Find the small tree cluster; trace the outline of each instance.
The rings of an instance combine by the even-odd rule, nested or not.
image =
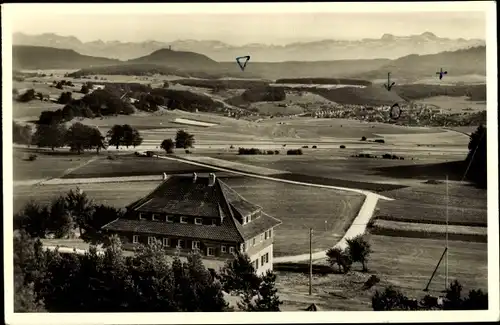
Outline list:
[[[279,306],[283,303],[279,299],[275,286],[276,276],[273,272],[269,271],[262,276],[258,276],[255,272],[255,268],[246,254],[237,251],[233,259],[229,260],[222,269],[219,275],[224,291],[235,294],[240,295],[242,299],[238,304],[239,309],[246,311],[280,311]]]
[[[187,132],[183,130],[178,130],[176,134],[175,143],[175,147],[178,148],[191,148],[193,147],[195,142],[194,135]]]
[[[106,148],[105,139],[97,128],[78,123],[74,123],[68,130],[64,124],[41,124],[37,125],[35,134],[33,136],[33,143],[39,147],[48,147],[54,150],[54,149],[68,145],[71,151],[77,152],[79,154],[86,150],[96,149],[98,155],[101,148]]]
[[[138,130],[134,128],[127,124],[123,125],[115,125],[109,130],[107,134],[108,140],[109,145],[115,145],[117,150],[121,146],[127,146],[125,147],[133,146],[134,148],[142,143],[143,139],[140,134]]]
[[[18,96],[17,99],[18,102],[28,102],[35,99],[36,98],[36,94],[34,89],[30,89],[26,91]]]
[[[364,272],[368,271],[367,263],[369,255],[372,253],[371,247],[369,243],[362,234],[347,240],[347,246],[345,249],[341,249],[338,247],[334,247],[327,250],[327,256],[329,264],[333,267],[337,264],[339,272],[346,273],[350,271],[353,262],[360,262],[362,265],[362,271]]]
[[[57,102],[60,104],[65,104],[63,105],[70,103],[72,100],[72,92],[64,92],[60,94],[60,97],[59,97]]]
[[[30,125],[25,125],[23,126],[13,121],[13,143],[19,144],[30,145],[31,143],[32,133],[32,129]]]
[[[174,150],[175,145],[174,141],[171,139],[164,139],[161,144],[160,147],[161,149],[165,150],[167,154],[169,154],[173,153],[173,148]]]

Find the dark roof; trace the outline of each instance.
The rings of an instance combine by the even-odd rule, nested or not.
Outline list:
[[[220,217],[219,207],[220,205],[227,215],[232,215],[228,206],[230,204],[243,215],[245,215],[262,208],[254,204],[247,201],[224,183],[220,179],[216,178],[216,182],[214,186],[208,186],[209,178],[198,176],[195,183],[192,176],[171,176],[145,197],[135,202],[126,208],[143,212],[165,212],[177,214],[205,217]]]
[[[221,241],[242,242],[251,238],[282,222],[266,214],[243,226],[235,217],[235,210],[244,217],[263,208],[246,200],[217,177],[214,186],[208,186],[209,178],[198,176],[195,183],[192,176],[183,176],[175,175],[169,177],[150,193],[141,199],[129,205],[127,209],[135,211],[152,212],[160,212],[193,216],[222,218],[224,222],[220,226],[166,223],[155,221],[122,219],[118,219],[104,226],[103,229],[112,231],[131,232],[183,237],[197,239],[207,239]]]
[[[234,242],[238,243],[242,242],[241,236],[239,234],[231,224],[232,222],[231,217],[229,218],[225,218],[223,224],[220,226],[203,225],[170,223],[145,220],[137,220],[121,218],[111,222],[103,227],[102,229],[119,232],[128,232],[167,236],[200,239],[204,239],[220,241]]]
[[[244,239],[247,240],[252,238],[256,236],[273,227],[280,225],[283,222],[267,214],[263,213],[260,217],[256,219],[252,219],[252,221],[246,224],[240,226],[240,230],[242,234]]]

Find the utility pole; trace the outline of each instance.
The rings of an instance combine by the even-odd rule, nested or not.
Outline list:
[[[446,247],[445,269],[445,290],[447,289],[448,285],[448,261],[449,263],[448,256],[448,220],[449,216],[448,211],[449,201],[448,203],[449,198],[448,193],[448,175],[446,175],[446,230],[445,228],[446,235],[446,239],[445,243]]]
[[[309,235],[310,239],[310,261],[309,278],[309,295],[312,295],[312,238],[313,230],[311,227],[310,229]]]

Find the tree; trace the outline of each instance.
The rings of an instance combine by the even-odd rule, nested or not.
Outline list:
[[[275,285],[276,279],[276,275],[271,271],[267,271],[260,279],[261,283],[258,290],[257,296],[254,300],[249,292],[245,293],[242,302],[238,304],[239,308],[245,311],[280,311],[280,305],[283,303],[279,299]]]
[[[143,140],[141,136],[140,135],[139,131],[127,124],[123,125],[122,124],[122,129],[123,135],[122,142],[127,148],[132,145],[134,147],[135,147],[141,144]]]
[[[172,139],[164,139],[161,144],[160,147],[161,149],[165,150],[167,154],[169,154],[173,153],[173,149],[175,146],[175,144]]]
[[[194,135],[190,134],[187,132],[183,130],[179,130],[176,134],[175,142],[176,148],[192,148],[195,142],[194,137]]]
[[[402,310],[409,310],[407,303],[408,299],[403,293],[389,285],[382,293],[377,290],[372,298],[372,307],[374,311],[379,311]]]
[[[90,148],[90,139],[91,135],[90,133],[92,128],[81,123],[75,123],[68,129],[65,135],[66,139],[66,143],[70,146],[70,151],[75,151],[79,154],[86,149]]]
[[[475,183],[482,188],[486,188],[487,184],[487,130],[485,126],[479,125],[475,132],[471,133],[470,140],[468,146],[469,152],[467,156],[465,161],[467,165],[471,164],[467,172],[466,177]]]
[[[347,240],[348,248],[348,252],[350,257],[353,262],[358,262],[362,263],[363,271],[364,272],[368,271],[367,265],[367,261],[368,257],[372,251],[369,243],[365,239],[362,234],[355,237]]]
[[[123,144],[124,131],[122,125],[115,125],[108,131],[107,136],[109,138],[108,143],[111,145],[115,145],[117,150],[121,144],[122,146]]]
[[[84,84],[83,84],[80,91],[83,94],[87,94],[89,93],[89,89],[88,85]]]
[[[259,288],[261,282],[255,271],[254,267],[250,261],[249,257],[245,254],[240,252],[237,252],[233,259],[227,261],[220,273],[221,282],[224,290],[229,293],[233,292],[237,294],[248,292],[250,292],[253,297]]]
[[[50,212],[46,207],[42,207],[33,201],[29,201],[24,207],[23,210],[18,213],[14,216],[14,228],[17,229],[23,230],[32,237],[45,238],[50,216]]]
[[[13,143],[30,145],[31,143],[32,134],[32,130],[31,126],[27,125],[23,126],[13,121]]]
[[[98,153],[99,155],[100,149],[106,149],[105,138],[98,129],[94,127],[89,130],[89,144],[91,148],[96,148],[97,155]]]
[[[70,214],[72,218],[74,223],[78,226],[80,235],[84,232],[81,230],[85,229],[87,222],[92,216],[94,212],[94,204],[92,200],[88,198],[86,193],[77,188],[75,191],[71,189],[67,194],[65,198],[67,209]]]
[[[352,263],[350,256],[346,250],[343,250],[337,247],[334,247],[327,250],[326,254],[328,258],[328,261],[332,268],[333,268],[336,263],[338,266],[339,272],[347,273],[350,270]]]
[[[84,220],[82,226],[84,231],[81,237],[84,241],[94,244],[106,243],[107,241],[106,235],[102,232],[101,228],[105,225],[112,221],[117,219],[123,216],[123,212],[121,210],[108,206],[100,204],[93,207],[93,213],[89,215],[86,215],[86,219]]]
[[[62,195],[52,201],[50,207],[50,215],[48,225],[48,231],[54,234],[54,238],[69,238],[73,237],[73,231],[75,228],[75,223],[73,218],[71,215],[67,205],[66,200]]]
[[[58,99],[58,103],[61,104],[65,104],[63,105],[70,103],[72,99],[72,93],[70,92],[65,92],[61,93],[59,98]]]
[[[62,124],[40,124],[36,126],[36,131],[33,137],[34,139],[34,143],[39,147],[48,147],[53,150],[57,147],[61,147],[65,145],[65,141],[66,127]]]
[[[28,102],[34,99],[36,94],[34,89],[30,89],[18,96],[17,100],[20,102]]]

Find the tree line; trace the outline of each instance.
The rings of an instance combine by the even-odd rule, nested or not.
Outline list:
[[[79,123],[75,123],[68,128],[63,124],[52,123],[48,124],[38,124],[34,133],[29,125],[23,126],[13,121],[13,142],[19,144],[30,145],[32,144],[38,147],[44,147],[52,149],[69,146],[71,151],[79,154],[87,150],[95,150],[99,155],[100,149],[106,149],[108,145],[116,146],[117,150],[121,146],[127,147],[131,146],[135,147],[143,143],[143,139],[139,131],[128,124],[120,125],[114,125],[107,133],[105,138],[98,128]]]

